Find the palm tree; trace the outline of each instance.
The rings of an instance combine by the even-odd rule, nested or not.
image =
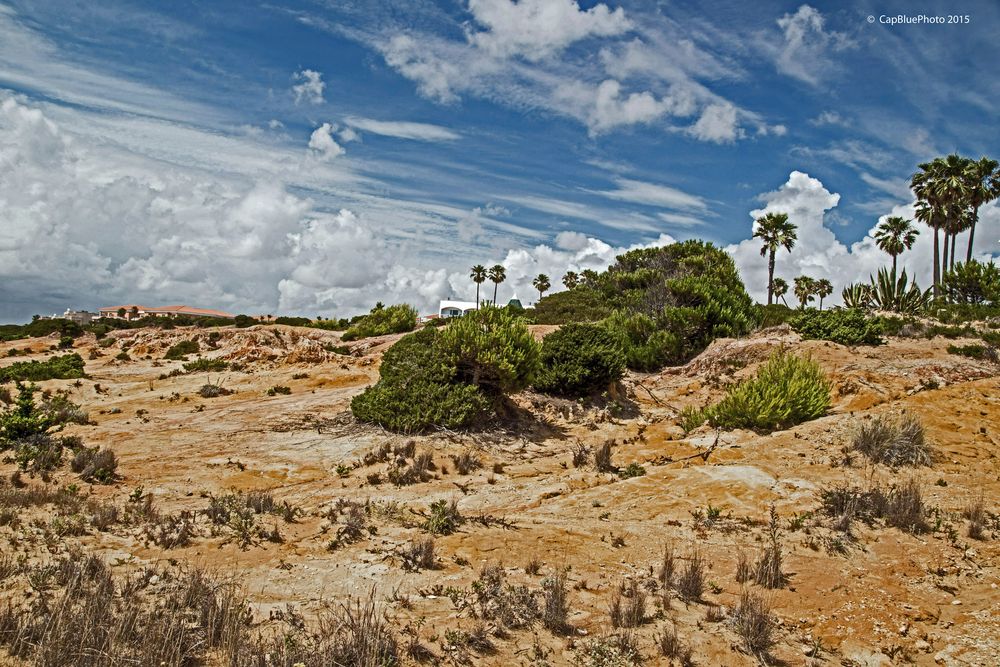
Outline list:
[[[543,274],[539,274],[533,281],[533,285],[539,293],[539,300],[541,300],[543,293],[551,287],[550,281],[547,275]]]
[[[969,204],[971,208],[967,254],[966,263],[971,262],[973,254],[973,245],[976,225],[978,221],[980,207],[1000,197],[1000,162],[984,157],[977,161],[973,161],[969,164],[965,174],[968,184]]]
[[[499,284],[505,281],[506,277],[506,273],[505,269],[502,265],[498,264],[491,267],[488,272],[488,279],[495,283],[493,299],[493,305],[495,306],[497,302],[497,291]]]
[[[772,283],[775,300],[780,297],[787,308],[787,302],[785,299],[785,295],[788,290],[788,283],[783,279],[779,277],[773,279]]]
[[[933,253],[933,268],[932,277],[934,298],[937,299],[941,273],[940,268],[939,233],[946,223],[946,217],[944,211],[946,204],[941,200],[938,190],[935,185],[940,173],[940,158],[930,162],[918,164],[920,171],[911,177],[911,188],[917,198],[915,217],[934,230]]]
[[[878,225],[874,236],[877,246],[892,257],[892,275],[894,280],[897,272],[897,257],[905,250],[911,249],[919,233],[912,225],[910,220],[897,216],[890,216]]]
[[[833,289],[832,283],[828,279],[824,278],[815,282],[815,292],[819,297],[820,301],[818,309],[823,310],[823,302],[824,298],[832,293]]]
[[[563,277],[562,281],[565,287],[569,290],[571,290],[576,287],[580,280],[579,276],[576,272],[572,271],[568,271]]]
[[[971,224],[970,217],[967,213],[970,193],[967,173],[972,161],[955,154],[951,154],[944,158],[939,158],[934,162],[938,163],[937,177],[934,187],[939,199],[945,207],[945,228],[942,274],[948,270],[954,261],[955,238]]]
[[[788,216],[784,213],[769,213],[756,220],[756,229],[753,234],[753,238],[759,238],[764,242],[761,250],[761,257],[768,255],[768,293],[767,304],[771,306],[773,294],[773,280],[776,252],[779,247],[783,247],[790,252],[797,239],[796,226],[788,221]]]
[[[484,266],[477,264],[471,268],[471,272],[470,277],[476,285],[476,306],[478,311],[479,306],[480,292],[480,286],[487,278],[487,272]]]
[[[812,300],[816,289],[816,282],[810,277],[804,275],[794,278],[794,292],[800,303],[800,309],[804,310],[807,303]]]

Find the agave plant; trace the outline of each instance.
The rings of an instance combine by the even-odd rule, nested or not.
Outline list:
[[[860,283],[853,283],[846,286],[841,293],[845,308],[858,309],[868,309],[871,307],[872,293],[872,286]]]
[[[929,305],[931,298],[931,290],[922,291],[914,279],[911,283],[904,269],[897,279],[887,269],[880,269],[877,278],[872,278],[870,302],[873,308],[907,314],[916,314],[923,310]]]

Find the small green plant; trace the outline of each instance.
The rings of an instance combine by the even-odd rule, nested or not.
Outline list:
[[[287,395],[291,395],[291,389],[287,386],[276,385],[269,388],[266,392],[266,396]]]
[[[822,311],[810,309],[793,317],[790,321],[791,327],[805,339],[827,340],[845,345],[879,345],[884,343],[882,336],[882,327],[879,320],[868,316],[861,309],[845,309],[836,308]]]
[[[972,344],[963,346],[949,345],[947,351],[951,354],[959,355],[978,360],[987,360],[996,362],[1000,359],[1000,355],[995,347],[978,344]]]
[[[221,359],[215,359],[202,358],[182,364],[184,369],[187,373],[201,372],[220,372],[229,369],[229,363]]]
[[[429,532],[436,535],[448,535],[454,533],[462,524],[465,520],[459,510],[455,500],[448,501],[444,500],[438,500],[430,504],[430,513],[423,527]]]
[[[170,347],[164,354],[164,359],[171,360],[177,360],[186,359],[186,355],[195,354],[200,351],[200,347],[197,341],[193,340],[185,340],[177,343]]]
[[[723,428],[746,428],[766,431],[789,427],[822,416],[830,407],[830,384],[817,364],[810,359],[779,351],[772,355],[768,361],[759,368],[755,376],[742,381],[728,391],[723,400],[708,409],[708,419],[713,425]]]
[[[646,472],[645,468],[640,464],[636,462],[633,462],[624,468],[618,471],[618,475],[623,479],[627,479],[635,477],[644,476]]]

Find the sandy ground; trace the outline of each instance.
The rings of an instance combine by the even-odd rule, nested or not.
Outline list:
[[[206,349],[207,333],[190,330],[117,332],[108,348],[83,337],[76,349],[87,360],[87,380],[42,382],[43,388],[64,388],[89,412],[93,425],[68,428],[90,445],[111,446],[121,458],[119,483],[109,486],[82,484],[83,492],[123,502],[136,486],[153,495],[162,513],[205,509],[208,495],[262,488],[303,511],[294,524],[271,518],[285,541],[241,547],[228,535],[203,533],[185,548],[161,550],[135,531],[68,538],[122,565],[189,562],[239,573],[262,621],[289,602],[308,614],[324,601],[376,588],[400,624],[423,617],[422,638],[442,660],[449,657],[441,639],[446,628],[471,627],[469,613],[458,613],[444,590],[469,585],[486,562],[502,562],[511,581],[537,586],[552,569],[569,566],[573,635],[559,637],[539,628],[496,640],[497,653],[474,657],[482,665],[529,664],[528,651],[536,642],[548,652],[548,664],[570,664],[581,640],[609,631],[608,604],[611,589],[624,578],[649,579],[669,542],[682,560],[697,550],[709,561],[709,589],[699,604],[673,600],[665,611],[651,603],[639,642],[648,664],[658,664],[651,637],[671,619],[693,650],[698,665],[752,665],[758,660],[741,652],[730,624],[705,618],[710,608],[733,606],[744,586],[734,579],[738,551],[756,555],[763,543],[770,506],[778,512],[788,585],[766,593],[780,621],[772,661],[789,665],[996,665],[1000,659],[1000,530],[995,513],[985,541],[969,539],[961,511],[980,493],[993,513],[1000,497],[1000,367],[947,353],[947,340],[893,339],[886,346],[854,348],[800,339],[786,329],[767,330],[742,341],[719,340],[689,365],[650,375],[631,374],[608,402],[577,403],[526,393],[515,397],[519,411],[504,427],[473,434],[438,433],[411,438],[359,424],[350,417],[349,400],[377,378],[378,358],[397,337],[354,342],[352,356],[330,351],[340,341],[335,333],[271,325],[223,332],[216,349]],[[718,400],[728,384],[751,373],[773,350],[784,345],[819,361],[834,384],[834,407],[828,416],[768,436],[742,431],[716,433],[705,426],[685,436],[676,417],[682,408]],[[889,527],[856,525],[842,551],[831,547],[838,534],[816,515],[819,490],[841,482],[898,482],[917,477],[937,530],[916,536]],[[896,471],[868,464],[860,454],[847,467],[843,450],[860,419],[887,410],[906,410],[920,417],[935,451],[932,467]],[[456,499],[465,517],[487,516],[437,540],[437,569],[404,571],[396,552],[423,532],[418,525],[430,501]],[[386,471],[387,463],[362,464],[364,455],[383,443],[402,445],[411,440],[437,462],[436,479],[406,487],[371,483],[370,474]],[[320,515],[338,499],[400,504],[400,510],[374,519],[375,534],[353,544],[327,549],[337,527]],[[204,356],[243,363],[243,370],[164,377],[182,364],[161,359],[171,343],[201,336]],[[646,475],[629,479],[572,466],[572,450],[581,443],[595,448],[610,440],[615,465],[643,464]],[[32,347],[32,358],[43,358],[53,338],[0,344],[0,365],[8,364],[7,349]],[[10,528],[0,528],[0,548],[36,555]],[[483,467],[461,476],[450,458],[467,451],[479,457]],[[206,381],[220,383],[234,393],[205,400],[195,393]],[[528,575],[523,567],[532,558],[542,561],[540,573]],[[52,483],[80,482],[65,467]],[[266,396],[267,388],[289,386],[290,395]],[[9,475],[15,466],[2,462],[0,474]],[[130,362],[114,358],[127,348]]]

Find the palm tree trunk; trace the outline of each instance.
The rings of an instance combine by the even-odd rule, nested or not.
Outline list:
[[[973,257],[973,247],[976,224],[978,220],[978,206],[973,208],[969,233],[966,263],[971,262]]]
[[[950,266],[949,270],[953,270],[955,262],[955,248],[957,244],[957,232],[955,232],[952,237],[952,241],[950,253]]]
[[[773,277],[775,262],[775,257],[776,251],[772,248],[769,255],[768,274],[768,285],[767,304],[768,306],[772,305],[773,291]]]
[[[821,312],[823,309],[823,301],[824,297],[822,296],[820,296],[819,309]]]
[[[476,285],[477,285],[476,302],[476,306],[477,310],[479,309],[480,291],[480,283],[477,282]]]
[[[497,303],[497,291],[499,284],[499,282],[495,282],[493,304],[494,308],[495,307]]]
[[[897,255],[893,253],[892,258],[892,278],[894,285],[896,281],[897,271]]]
[[[939,296],[940,266],[939,241],[939,228],[935,226],[934,231],[933,256],[933,295],[936,300]]]
[[[943,281],[944,274],[947,273],[948,267],[950,232],[946,229],[943,238],[943,243],[941,267],[941,272],[940,277]]]

